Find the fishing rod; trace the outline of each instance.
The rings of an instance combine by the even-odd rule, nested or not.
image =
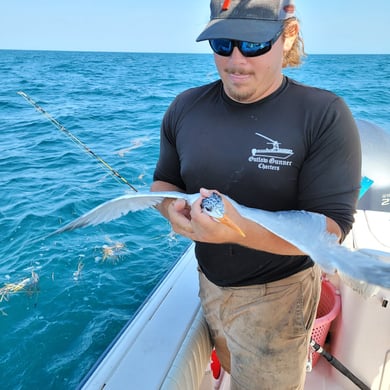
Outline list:
[[[22,97],[29,103],[39,112],[45,116],[56,128],[68,136],[72,141],[83,149],[94,158],[116,178],[121,180],[125,184],[129,186],[133,191],[138,192],[138,190],[127,181],[119,172],[110,166],[107,162],[94,152],[85,144],[77,137],[68,130],[46,111],[40,106],[28,95],[22,91],[16,92]]]

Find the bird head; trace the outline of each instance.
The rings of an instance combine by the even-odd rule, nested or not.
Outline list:
[[[215,221],[223,224],[231,228],[239,233],[243,237],[245,237],[245,234],[237,224],[233,222],[230,218],[225,215],[225,209],[223,201],[221,196],[217,193],[213,192],[210,196],[203,199],[201,203],[201,207],[204,212],[208,215]]]

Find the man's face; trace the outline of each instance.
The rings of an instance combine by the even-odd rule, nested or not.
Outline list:
[[[251,103],[259,100],[267,96],[276,90],[280,85],[282,81],[282,65],[284,45],[284,41],[283,37],[279,37],[272,47],[270,51],[260,56],[254,57],[244,57],[236,46],[231,55],[226,57],[214,54],[215,63],[223,83],[225,91],[230,98],[238,102],[245,103]]]

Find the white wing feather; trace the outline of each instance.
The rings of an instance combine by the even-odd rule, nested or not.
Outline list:
[[[160,203],[166,198],[180,198],[184,199],[188,202],[193,202],[195,198],[199,196],[199,194],[190,195],[174,191],[170,192],[151,192],[128,194],[119,197],[106,202],[96,207],[90,211],[54,232],[54,234],[60,233],[91,225],[93,226],[111,221],[119,218],[129,213],[153,207]]]
[[[326,217],[320,214],[306,211],[285,211],[273,212],[257,209],[248,208],[230,200],[238,209],[243,216],[254,221],[295,246],[312,258],[326,273],[333,273],[337,272],[352,278],[356,280],[387,288],[390,288],[390,253],[368,251],[364,249],[357,250],[352,250],[339,244],[336,236],[328,232],[326,228]]]
[[[318,263],[325,272],[332,273],[336,271],[362,281],[390,289],[390,253],[383,253],[381,257],[359,250],[353,251],[338,244],[336,236],[329,234],[326,228],[326,217],[320,214],[304,211],[287,211],[273,212],[245,207],[227,197],[233,204],[242,216],[252,220],[292,244],[311,257],[314,261]],[[190,195],[177,192],[146,192],[125,195],[106,202],[56,231],[58,233],[90,225],[95,225],[113,220],[125,215],[131,211],[136,211],[155,206],[165,198],[183,198],[191,205],[201,195],[197,194]]]

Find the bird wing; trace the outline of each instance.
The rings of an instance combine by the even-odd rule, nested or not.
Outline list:
[[[174,191],[170,192],[139,192],[125,195],[115,198],[100,205],[59,229],[54,232],[53,234],[61,233],[67,231],[73,230],[78,228],[108,222],[121,217],[129,213],[148,208],[153,207],[162,202],[166,198],[181,198],[192,204],[196,198],[196,194],[190,195]]]
[[[387,252],[381,259],[372,254],[368,254],[358,250],[352,251],[340,245],[337,241],[337,237],[329,233],[326,228],[326,217],[320,214],[304,211],[284,211],[274,212],[250,208],[241,205],[229,198],[241,215],[250,219],[294,245],[308,255],[327,272],[332,273],[336,271],[349,276],[357,280],[364,281],[371,284],[390,288],[390,259]],[[104,203],[56,231],[53,234],[110,221],[125,215],[132,211],[136,211],[155,206],[160,203],[166,198],[181,198],[191,205],[201,195],[197,194],[186,194],[178,192],[141,192],[124,195]]]
[[[368,283],[374,285],[390,288],[390,253],[381,252],[375,253],[360,249],[352,250],[339,244],[336,235],[329,233],[326,228],[326,217],[320,214],[301,210],[283,211],[279,211],[273,212],[257,209],[248,208],[237,204],[233,201],[236,206],[242,215],[261,225],[267,229],[295,246],[312,258],[326,273],[334,273],[336,270],[340,275],[345,275],[359,281]]]

